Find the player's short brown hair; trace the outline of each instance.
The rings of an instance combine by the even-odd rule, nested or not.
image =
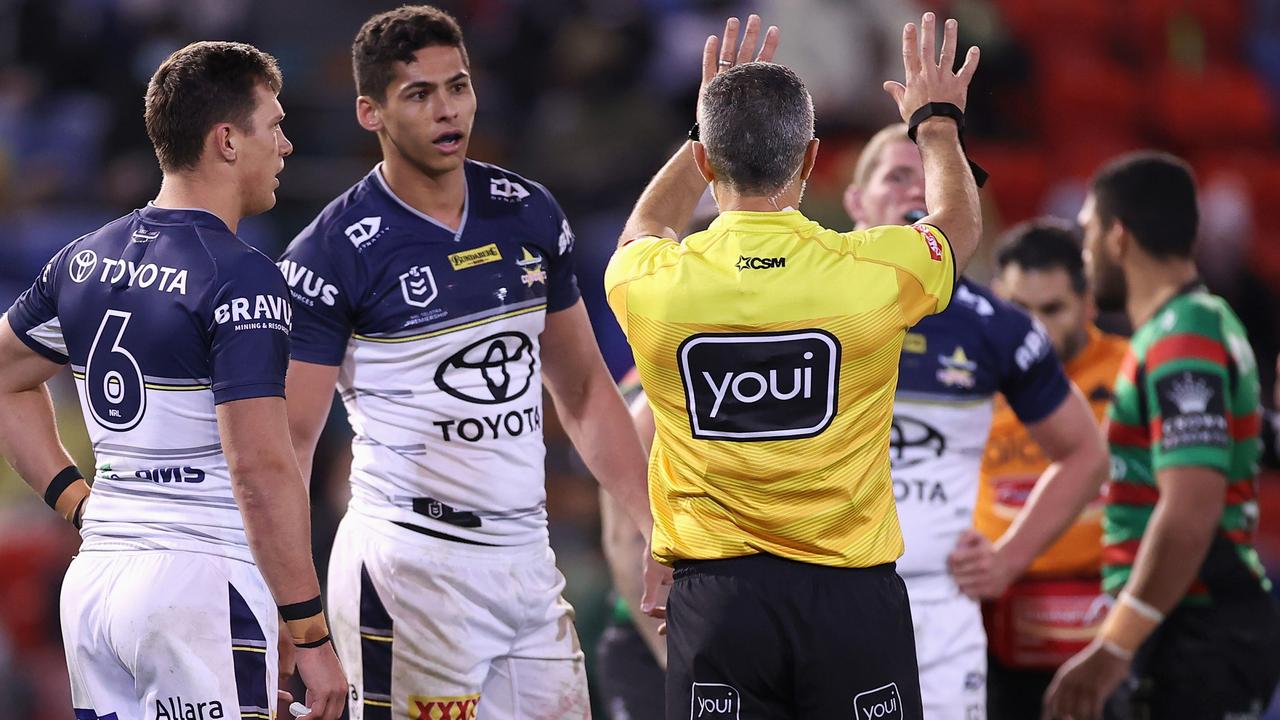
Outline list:
[[[866,143],[856,163],[852,179],[853,184],[858,187],[865,187],[880,161],[882,155],[889,144],[899,141],[909,141],[908,130],[906,123],[896,123],[885,127],[873,135]]]
[[[215,124],[227,122],[247,131],[251,130],[250,119],[256,107],[255,88],[262,82],[277,94],[282,86],[282,77],[276,58],[245,43],[204,41],[191,44],[171,54],[159,67],[150,80],[145,99],[145,126],[162,170],[168,172],[194,168],[202,155],[205,136]]]
[[[469,59],[464,43],[462,30],[453,16],[441,9],[427,5],[409,5],[375,15],[365,22],[356,35],[352,49],[353,73],[358,94],[381,101],[385,100],[387,88],[394,76],[394,62],[412,62],[416,51],[429,46],[445,46],[458,48],[464,65],[469,68]]]

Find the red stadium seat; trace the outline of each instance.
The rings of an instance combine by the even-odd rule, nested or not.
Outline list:
[[[1049,139],[1095,133],[1117,134],[1127,136],[1134,134],[1140,126],[1144,109],[1140,83],[1135,74],[1123,66],[1100,55],[1083,55],[1065,52],[1043,62],[1037,70],[1040,115],[1043,132]]]
[[[77,548],[77,538],[71,530],[53,522],[15,523],[0,534],[0,604],[5,610],[0,616],[4,632],[13,644],[15,652],[22,653],[40,648],[52,637],[57,637],[60,623],[57,613],[57,591],[59,583]]]
[[[1189,150],[1269,147],[1273,142],[1274,117],[1265,88],[1251,72],[1237,67],[1214,66],[1201,73],[1173,70],[1164,73],[1154,82],[1151,108],[1146,119],[1150,129],[1178,147]]]
[[[998,5],[1002,16],[1013,33],[1020,38],[1031,53],[1038,58],[1046,54],[1058,54],[1058,49],[1067,49],[1079,54],[1104,51],[1126,34],[1124,23],[1124,3],[1104,2],[1080,2],[1076,0],[999,0]]]
[[[1152,67],[1180,61],[1195,61],[1198,55],[1211,62],[1239,62],[1242,56],[1241,44],[1246,24],[1246,8],[1242,0],[1131,0],[1128,4],[1132,22],[1131,36],[1141,49],[1144,58]]]
[[[1044,153],[1037,146],[1022,146],[971,144],[969,148],[970,155],[991,174],[991,180],[984,191],[993,196],[1003,221],[1008,224],[1031,218],[1039,213],[1042,199],[1049,183],[1050,175]]]

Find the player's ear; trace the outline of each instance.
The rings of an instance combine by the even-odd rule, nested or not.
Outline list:
[[[1099,315],[1099,311],[1090,288],[1087,285],[1082,295],[1080,295],[1080,300],[1083,305],[1083,323],[1086,328],[1096,324]]]
[[[991,279],[990,284],[990,289],[999,297],[1003,299],[1008,299],[1007,288],[1001,273],[997,272]]]
[[[1130,233],[1117,218],[1106,231],[1102,240],[1109,255],[1119,264],[1123,263],[1132,246],[1133,238]]]
[[[368,131],[375,132],[381,131],[384,127],[381,115],[381,106],[369,96],[362,95],[356,98],[356,111],[357,119],[361,127]]]
[[[842,197],[842,205],[847,215],[856,223],[861,223],[862,207],[862,189],[854,183],[850,183],[846,188]]]
[[[701,142],[695,141],[692,144],[692,150],[695,162],[700,173],[706,182],[711,183],[717,178],[714,170],[710,165],[707,159],[705,147]]]
[[[238,141],[235,128],[229,123],[219,123],[212,128],[205,147],[211,147],[215,157],[224,162],[231,163],[235,161],[237,156],[236,145]]]
[[[806,148],[803,159],[800,174],[800,178],[803,182],[808,180],[816,164],[816,160],[818,153],[819,143],[819,139],[815,137],[810,140]]]

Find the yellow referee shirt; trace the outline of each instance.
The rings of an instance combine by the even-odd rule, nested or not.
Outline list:
[[[763,552],[810,563],[860,568],[895,561],[903,548],[890,477],[889,439],[899,356],[907,328],[926,315],[946,309],[955,281],[954,259],[944,235],[934,226],[890,226],[846,233],[827,230],[794,210],[778,212],[727,212],[683,242],[657,237],[641,238],[617,250],[605,274],[609,302],[629,340],[658,427],[649,467],[650,496],[655,522],[653,549],[659,561],[727,558]]]

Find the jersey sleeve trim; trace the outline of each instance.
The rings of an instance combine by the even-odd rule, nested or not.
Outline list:
[[[320,351],[316,351],[306,348],[301,348],[297,347],[291,343],[290,359],[313,364],[334,367],[341,366],[345,358],[345,352],[340,356],[335,358],[328,353]]]
[[[1052,392],[1058,399],[1054,402],[1045,403],[1034,410],[1023,409],[1020,413],[1019,408],[1013,407],[1016,416],[1023,425],[1030,425],[1043,421],[1063,406],[1071,391],[1071,382],[1063,373],[1059,373],[1050,381],[1051,385],[1043,392]]]
[[[934,314],[942,313],[949,306],[954,294],[955,287],[958,283],[958,267],[952,245],[946,233],[935,225],[924,223],[918,223],[912,226],[923,235],[922,228],[932,231],[941,238],[943,261],[950,265],[951,273],[951,284],[945,288],[939,288],[940,291],[937,296],[937,306]],[[925,236],[927,243],[929,237]]]
[[[215,405],[238,400],[266,397],[285,397],[285,387],[283,383],[271,382],[251,382],[221,386],[214,386],[213,391]]]
[[[624,239],[620,244],[618,249],[620,250],[637,241],[644,240],[670,240],[672,239],[658,234],[641,234],[630,238]]]
[[[15,309],[4,315],[10,318],[10,324],[11,328],[20,341],[30,349],[45,358],[62,366],[69,362],[69,356],[44,342],[37,331],[51,322],[55,322],[57,318],[34,326],[27,323],[16,325],[12,322],[12,316],[21,310]]]
[[[583,298],[579,295],[573,302],[567,305],[552,307],[549,303],[546,308],[546,313],[549,315],[569,310],[579,304]]]

